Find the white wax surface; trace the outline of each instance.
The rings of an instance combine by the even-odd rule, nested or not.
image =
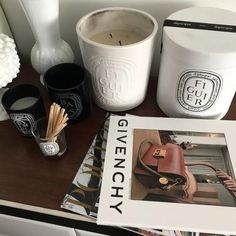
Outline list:
[[[31,106],[32,105],[37,101],[37,98],[35,97],[25,97],[20,99],[19,99],[13,103],[11,107],[10,108],[14,110],[19,110],[24,109]]]
[[[123,30],[112,30],[108,31],[105,31],[97,34],[91,37],[90,39],[95,42],[107,45],[119,45],[117,46],[127,45],[131,44],[136,43],[144,39],[144,36],[133,31]]]

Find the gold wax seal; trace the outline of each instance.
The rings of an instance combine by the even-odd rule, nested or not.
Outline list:
[[[160,177],[162,178],[159,178],[159,182],[164,185],[168,183],[168,179],[164,177]]]

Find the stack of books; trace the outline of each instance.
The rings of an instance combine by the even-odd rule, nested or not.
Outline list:
[[[236,121],[167,118],[107,115],[101,128],[95,137],[61,205],[65,209],[95,219],[98,225],[118,226],[141,235],[174,235],[178,236],[217,235],[236,235],[236,225],[234,221],[236,214],[236,184],[235,180],[236,160],[236,147],[234,143],[234,134],[236,134]],[[155,145],[156,150],[149,162],[145,160],[146,154]],[[168,161],[167,171],[161,167],[161,163],[171,156],[176,162]],[[141,148],[144,142],[146,146],[144,152]],[[184,173],[183,177],[178,173],[179,169]],[[146,180],[150,180],[155,185],[151,185]],[[179,150],[180,154],[176,154],[174,149]],[[174,147],[173,151],[170,147]]]

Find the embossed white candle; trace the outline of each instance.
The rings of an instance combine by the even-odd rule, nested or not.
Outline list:
[[[142,103],[145,98],[149,77],[154,47],[155,37],[157,33],[158,25],[154,17],[142,11],[130,8],[115,7],[102,9],[90,13],[81,18],[77,24],[76,29],[84,65],[90,73],[92,77],[92,82],[94,99],[97,105],[106,110],[111,111],[123,111],[131,109]]]
[[[11,105],[10,109],[15,110],[21,110],[29,107],[33,105],[38,99],[35,97],[23,97],[25,98],[21,98],[17,100]]]

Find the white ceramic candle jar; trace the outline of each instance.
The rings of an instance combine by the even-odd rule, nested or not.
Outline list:
[[[174,13],[168,17],[164,24],[163,31],[163,44],[157,90],[157,102],[160,107],[168,116],[216,119],[220,119],[225,116],[229,108],[235,92],[236,86],[236,13],[228,10],[208,7],[194,7],[181,10]]]
[[[145,12],[134,9],[117,7],[113,8],[107,8],[98,10],[90,13],[81,18],[77,24],[76,29],[78,36],[79,43],[84,65],[91,75],[94,99],[96,104],[102,108],[109,111],[124,111],[135,107],[142,103],[145,97],[148,83],[154,47],[155,37],[157,33],[158,25],[155,19],[150,15]]]

